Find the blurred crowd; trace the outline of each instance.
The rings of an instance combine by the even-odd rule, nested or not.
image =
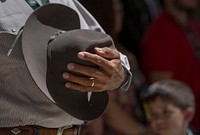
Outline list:
[[[83,128],[81,135],[193,135],[200,134],[200,46],[200,5],[198,0],[78,0],[95,18],[104,29],[107,34],[111,35],[117,48],[123,53],[127,55],[129,59],[132,73],[133,73],[132,84],[127,92],[121,92],[115,91],[109,92],[110,99],[108,106],[104,114],[99,118],[89,122]]]

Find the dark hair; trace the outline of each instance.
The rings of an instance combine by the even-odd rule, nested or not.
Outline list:
[[[183,110],[185,110],[189,107],[195,108],[195,105],[194,96],[192,92],[190,87],[186,84],[180,81],[176,80],[162,80],[154,83],[149,86],[148,91],[144,98],[144,102],[148,104],[149,102],[153,101],[157,98],[159,97],[163,100],[169,101],[170,102],[176,106]]]

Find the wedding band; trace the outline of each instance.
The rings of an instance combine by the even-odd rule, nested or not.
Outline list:
[[[89,79],[92,80],[91,88],[92,87],[95,85],[94,79],[96,79],[92,77]]]

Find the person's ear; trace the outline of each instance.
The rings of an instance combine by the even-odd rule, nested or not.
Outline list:
[[[185,114],[185,120],[189,122],[193,119],[194,115],[195,111],[194,113],[194,108],[190,107],[186,109]]]

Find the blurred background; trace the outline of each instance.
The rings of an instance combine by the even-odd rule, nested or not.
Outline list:
[[[152,32],[157,30],[152,30],[151,25],[155,25],[155,22],[163,16],[163,12],[168,12],[176,14],[172,18],[179,18],[179,11],[187,14],[188,16],[188,22],[193,19],[199,28],[195,28],[198,34],[193,40],[200,41],[200,28],[198,23],[200,22],[200,5],[197,1],[194,7],[190,7],[190,2],[195,0],[78,0],[95,18],[103,28],[107,34],[111,35],[118,50],[127,55],[131,65],[131,70],[133,74],[132,84],[128,91],[124,93],[113,91],[109,93],[110,101],[105,113],[99,118],[88,123],[83,129],[81,135],[131,135],[152,134],[151,128],[148,125],[147,113],[145,110],[145,106],[142,100],[145,93],[149,85],[157,80],[171,78],[180,80],[186,82],[192,87],[195,94],[200,96],[200,84],[196,85],[193,87],[194,83],[189,82],[185,79],[180,78],[171,70],[166,72],[170,74],[165,73],[168,68],[163,68],[158,64],[156,65],[153,58],[143,59],[149,56],[149,52],[155,54],[155,57],[163,58],[162,61],[166,61],[168,67],[172,67],[168,56],[168,60],[166,60],[161,51],[154,49],[151,50],[150,45],[154,43],[148,39],[149,35],[153,35],[155,33],[150,34],[150,28]],[[190,127],[196,131],[200,130],[200,123],[193,122],[195,123]],[[192,82],[200,82],[200,78],[193,76],[189,77],[185,75],[186,78],[193,80]],[[196,60],[197,65],[195,69],[199,73],[194,73],[200,76],[200,61]],[[155,66],[159,73],[149,76],[150,72]],[[165,36],[167,40],[170,40],[170,34],[160,34]],[[147,48],[142,48],[143,42],[149,44]],[[160,26],[168,28],[168,24],[161,24]],[[155,35],[155,40],[159,40],[159,36]],[[195,117],[196,121],[200,121],[199,117]],[[198,96],[196,96],[197,104],[199,101]],[[197,46],[200,46],[200,42],[196,42]],[[181,68],[183,75],[185,70]],[[187,33],[184,38],[188,38]],[[176,27],[180,26],[178,22]],[[194,43],[188,39],[191,44]],[[171,1],[171,5],[167,3]],[[161,33],[165,33],[164,29]],[[177,66],[176,70],[180,68]],[[171,51],[166,54],[170,54]],[[187,70],[193,70],[192,68]],[[195,78],[195,80],[190,78]]]

